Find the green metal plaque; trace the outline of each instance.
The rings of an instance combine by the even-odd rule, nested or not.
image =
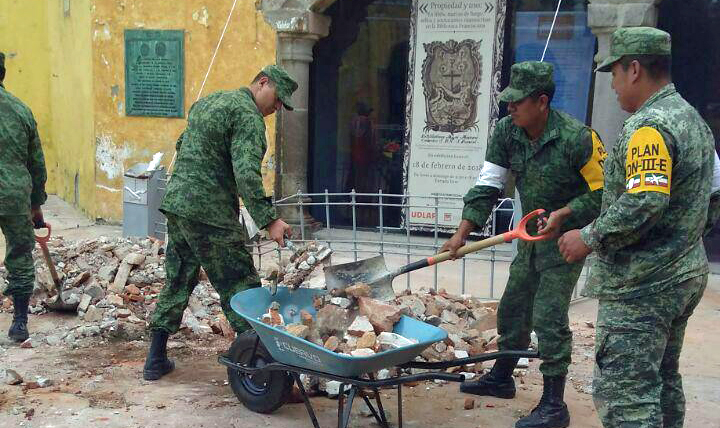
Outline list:
[[[126,111],[128,116],[184,117],[184,30],[125,30],[125,65]]]

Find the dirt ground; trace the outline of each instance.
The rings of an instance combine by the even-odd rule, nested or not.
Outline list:
[[[44,345],[33,349],[23,349],[9,342],[4,333],[0,339],[0,357],[2,368],[12,368],[28,380],[40,375],[53,380],[54,386],[37,389],[25,389],[21,386],[0,385],[0,426],[47,427],[75,427],[80,424],[90,427],[264,427],[312,427],[302,404],[287,404],[272,415],[253,414],[241,405],[226,384],[226,370],[217,363],[217,354],[227,349],[229,343],[218,335],[203,341],[176,335],[170,343],[170,353],[177,363],[176,371],[157,382],[146,382],[140,377],[147,342],[105,342],[93,347],[72,350]],[[465,395],[460,393],[456,384],[438,385],[432,382],[403,388],[404,427],[452,426],[458,428],[479,428],[511,427],[517,418],[527,413],[535,404],[541,392],[537,361],[533,361],[515,400],[506,400],[477,397],[475,410],[463,410]],[[682,362],[688,410],[685,427],[720,427],[720,338],[716,333],[720,315],[720,278],[714,277],[704,299],[689,323]],[[573,362],[566,397],[572,416],[572,427],[600,427],[588,388],[592,370],[592,328],[585,322],[594,319],[596,306],[591,300],[574,305],[571,312],[575,340]],[[31,332],[47,333],[61,325],[73,325],[75,317],[56,314],[31,316]],[[313,400],[322,427],[335,426],[337,401],[317,396]],[[376,427],[371,418],[362,417],[357,405],[351,427]],[[396,422],[395,391],[387,390],[382,393],[392,417]],[[7,331],[11,318],[11,314],[1,313],[0,331]]]
[[[126,342],[122,341],[108,342],[98,338],[94,346],[75,349],[44,344],[32,349],[24,349],[8,341],[6,332],[11,321],[11,313],[0,313],[0,369],[14,369],[29,382],[40,376],[53,380],[53,386],[36,389],[0,384],[0,427],[261,427],[298,428],[313,427],[302,404],[287,404],[271,415],[255,414],[246,409],[237,399],[226,382],[226,369],[217,362],[217,355],[228,349],[230,343],[220,335],[196,336],[174,335],[169,345],[171,358],[175,358],[177,369],[156,383],[142,380],[142,367],[148,343],[143,341]],[[403,389],[404,427],[498,428],[514,426],[514,421],[532,410],[541,394],[541,377],[537,369],[539,361],[532,361],[526,375],[519,380],[519,393],[513,401],[475,396],[475,409],[463,410],[466,395],[460,393],[457,384],[424,383]],[[685,426],[691,428],[720,427],[720,336],[716,333],[720,318],[720,276],[712,276],[703,300],[688,325],[681,364],[688,408]],[[565,397],[571,412],[571,427],[600,428],[590,393],[594,332],[591,322],[596,318],[597,306],[594,301],[586,300],[572,305],[570,315],[574,336],[573,362]],[[67,239],[77,239],[96,235],[117,236],[121,233],[117,226],[95,225],[81,219],[53,198],[45,213]],[[60,327],[77,325],[78,319],[72,316],[49,313],[30,316],[30,332],[43,337]],[[313,401],[321,427],[336,426],[337,400],[314,396]],[[393,426],[397,426],[396,393],[392,390],[383,390],[382,395]],[[357,400],[350,427],[375,427],[373,419],[361,415]]]

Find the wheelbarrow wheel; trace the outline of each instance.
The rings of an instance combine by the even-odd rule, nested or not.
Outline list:
[[[260,372],[250,375],[228,367],[227,371],[229,383],[234,393],[247,409],[257,413],[272,413],[286,403],[292,394],[293,379],[289,373],[282,371],[272,371]],[[240,335],[235,339],[228,352],[227,357],[235,363],[251,367],[262,367],[275,361],[260,341],[253,357],[253,351],[255,347],[257,336],[254,330],[249,330]]]

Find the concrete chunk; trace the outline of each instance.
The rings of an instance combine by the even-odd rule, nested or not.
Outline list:
[[[358,349],[351,351],[351,355],[355,357],[367,357],[371,356],[375,354],[374,350],[367,348],[358,348]]]
[[[353,297],[357,298],[362,297],[369,297],[371,294],[371,288],[368,284],[362,283],[356,283],[346,288],[345,291],[347,295]]]
[[[362,297],[358,299],[360,311],[361,314],[367,316],[370,322],[374,327],[376,332],[391,332],[394,326],[399,320],[401,317],[401,308],[381,302],[370,298]]]
[[[385,332],[381,332],[377,337],[377,341],[382,349],[394,349],[403,347],[410,346],[417,343],[417,341],[412,340],[395,333]]]
[[[367,332],[374,331],[373,325],[369,321],[368,317],[364,316],[357,316],[347,330],[349,334],[355,336],[359,337],[363,336]]]
[[[80,300],[79,306],[78,307],[78,311],[85,312],[86,312],[92,300],[92,296],[88,294],[83,294]]]
[[[124,264],[125,263],[132,265],[141,265],[145,260],[146,256],[140,253],[130,253],[122,259]]]
[[[328,305],[321,308],[317,313],[316,320],[316,324],[319,334],[323,335],[326,334],[333,334],[336,332],[341,332],[345,331],[350,323],[348,311],[337,306],[333,305]]]
[[[363,336],[359,338],[356,344],[357,348],[374,348],[376,344],[377,337],[373,331],[367,331]]]
[[[335,352],[338,348],[340,344],[340,340],[335,336],[330,336],[325,342],[323,346],[327,349],[333,352]]]
[[[122,294],[123,292],[132,267],[130,264],[123,262],[120,266],[116,275],[113,283],[109,288],[109,290],[117,294]]]
[[[23,383],[23,378],[15,370],[9,369],[5,369],[3,372],[3,382],[8,385],[18,385]]]
[[[352,303],[349,299],[341,297],[335,297],[331,298],[331,303],[344,309],[345,309],[349,308],[352,304]]]
[[[291,324],[287,326],[287,332],[292,335],[303,339],[307,338],[310,330],[308,326],[301,324]]]

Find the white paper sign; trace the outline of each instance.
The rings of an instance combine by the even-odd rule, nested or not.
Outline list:
[[[411,225],[434,225],[436,221],[443,226],[458,226],[463,206],[461,198],[474,184],[483,164],[489,131],[497,120],[498,110],[496,99],[502,62],[502,49],[505,9],[505,0],[417,0],[414,4],[411,50],[410,54],[411,74],[407,140],[409,147],[406,168],[407,193],[411,195],[428,195],[432,198],[411,198],[408,219]],[[435,210],[436,200],[442,208]]]

